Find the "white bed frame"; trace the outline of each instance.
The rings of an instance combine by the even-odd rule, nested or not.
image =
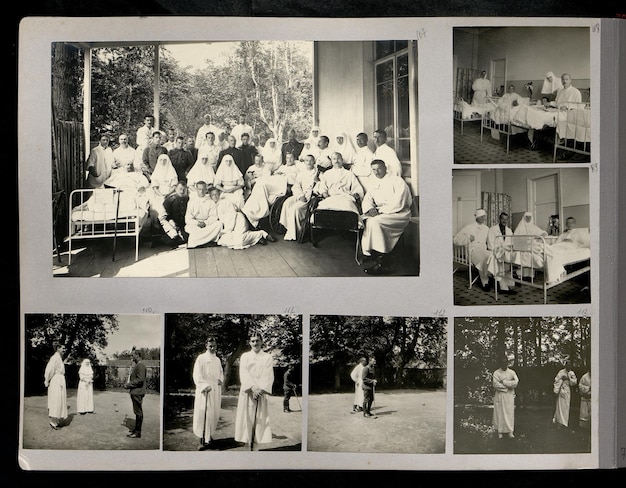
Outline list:
[[[507,277],[512,279],[516,283],[538,289],[543,290],[543,299],[545,305],[547,302],[547,294],[548,290],[568,281],[591,270],[589,263],[581,268],[561,276],[559,281],[552,283],[546,283],[547,269],[547,262],[546,247],[551,241],[556,240],[556,237],[548,237],[533,235],[520,235],[512,236],[496,236],[496,243],[507,238],[511,239],[512,245],[511,252],[526,253],[530,255],[530,259],[531,267],[524,266],[510,262],[503,262],[509,265],[508,268],[509,273]],[[536,241],[541,241],[542,259],[543,266],[538,268],[534,266],[535,259],[533,259],[536,254],[534,243]],[[531,277],[529,282],[520,278],[515,278],[514,271],[515,266],[520,270],[520,276],[523,277],[523,272],[526,268],[531,270]],[[568,265],[572,265],[591,261],[587,258],[566,263]],[[541,271],[543,274],[543,280],[535,280],[535,271]],[[498,287],[496,284],[495,289],[495,300],[498,301]]]
[[[565,137],[560,137],[555,131],[554,144],[553,162],[557,162],[557,152],[559,149],[567,151],[590,156],[591,152],[590,148],[591,132],[591,128],[584,123],[584,117],[579,117],[580,110],[590,108],[590,102],[581,102],[577,103],[571,102],[565,102],[557,105],[558,114],[562,111],[568,111],[572,105],[577,105],[576,111],[570,111],[576,115],[573,118],[573,131],[569,131],[569,126],[566,127]],[[582,141],[576,139],[576,135],[580,131],[584,132],[584,136]],[[567,137],[572,134],[574,137]],[[557,118],[557,128],[559,123]]]
[[[479,277],[479,275],[476,271],[475,276],[473,276],[473,269],[474,267],[471,261],[471,250],[469,244],[462,245],[458,245],[453,243],[453,263],[456,265],[453,270],[453,275],[460,267],[464,266],[468,268],[468,280],[469,284],[468,289],[471,289],[476,281]]]
[[[464,123],[478,121],[482,121],[482,114],[474,113],[473,112],[469,118],[463,118],[463,111],[457,109],[457,104],[454,105],[454,119],[460,122],[461,135],[463,135],[464,127]],[[460,99],[457,103],[460,103]]]
[[[72,251],[72,241],[85,239],[135,237],[135,261],[138,261],[139,249],[139,235],[147,219],[147,213],[139,208],[138,201],[135,213],[131,216],[119,216],[119,201],[122,190],[110,188],[96,190],[90,189],[80,189],[72,191],[69,198],[69,235],[67,239],[69,243],[68,260],[68,265],[71,265]],[[110,192],[115,202],[115,211],[105,211],[102,218],[95,219],[91,216],[89,211],[82,209],[94,191],[103,192]],[[75,219],[75,212],[78,212],[79,218]]]

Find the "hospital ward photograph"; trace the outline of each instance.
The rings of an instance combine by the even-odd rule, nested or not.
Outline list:
[[[454,305],[582,304],[591,302],[590,276],[591,270],[591,250],[589,169],[584,167],[456,169],[452,171],[453,261]]]
[[[595,401],[592,387],[591,322],[589,316],[563,317],[455,317],[454,333],[454,454],[539,454],[590,453],[595,423],[592,413],[592,405]]]
[[[164,451],[204,451],[210,459],[211,452],[228,451],[300,451],[302,446],[303,407],[302,390],[302,316],[291,314],[275,315],[187,313],[175,313],[165,315],[165,387],[163,445]]]
[[[202,278],[419,276],[420,263],[417,71],[417,42],[413,40],[327,41],[265,41],[121,42],[55,42],[51,44],[52,148],[52,268],[54,277],[198,277]]]
[[[591,131],[590,28],[586,27],[458,27],[453,29],[454,129],[454,164],[495,163],[528,163],[532,164],[590,162],[591,148]]]
[[[447,317],[361,316],[314,315],[310,318],[309,385],[307,427],[307,451],[314,452],[423,454],[444,454],[446,449]]]

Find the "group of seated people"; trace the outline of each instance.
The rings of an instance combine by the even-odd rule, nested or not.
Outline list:
[[[489,227],[486,223],[487,215],[484,209],[477,209],[474,214],[475,220],[459,230],[452,240],[456,246],[467,246],[470,254],[471,264],[478,270],[481,289],[485,291],[490,291],[494,285],[501,294],[514,295],[516,283],[514,279],[529,281],[535,277],[529,258],[514,257],[512,237],[517,236],[540,236],[550,239],[551,235],[553,243],[551,247],[568,246],[572,240],[579,240],[575,217],[566,218],[566,227],[562,234],[555,233],[555,226],[558,227],[558,216],[554,215],[550,217],[550,221],[546,230],[536,225],[531,212],[525,212],[514,232],[509,226],[510,216],[505,212],[500,212],[498,219],[498,223]],[[520,264],[512,276],[510,269],[504,264],[513,262]],[[585,229],[585,235],[590,233]]]
[[[139,151],[130,147],[127,134],[119,135],[119,146],[113,151],[109,146],[109,136],[102,136],[100,145],[92,150],[87,163],[88,183],[91,188],[111,187],[132,190],[147,197],[153,227],[163,231],[173,248],[186,243],[187,248],[216,245],[240,249],[277,240],[265,227],[273,203],[280,197],[285,197],[280,214],[280,223],[285,229],[284,241],[298,240],[304,232],[312,201],[317,208],[353,212],[358,216],[363,256],[372,257],[373,265],[364,270],[369,274],[386,274],[393,270],[389,256],[410,220],[412,199],[409,188],[401,176],[401,164],[394,150],[386,143],[387,137],[385,130],[374,131],[375,150],[370,149],[367,135],[363,132],[356,135],[356,149],[345,133],[337,136],[334,144],[314,126],[305,142],[298,141],[295,130],[290,130],[288,141],[281,145],[271,137],[261,149],[250,144],[251,128],[234,129],[224,137],[224,132],[210,125],[210,116],[205,116],[205,124],[198,132],[197,156],[194,162],[183,136],[172,135],[173,147],[168,151],[162,141],[163,132],[153,131],[151,140],[141,151],[141,161],[137,155]],[[152,124],[152,116],[147,116],[137,136]],[[215,141],[220,135],[229,144],[224,148]]]

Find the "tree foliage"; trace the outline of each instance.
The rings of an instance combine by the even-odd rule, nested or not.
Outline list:
[[[312,67],[309,53],[310,43],[286,41],[241,41],[226,60],[207,59],[203,68],[182,67],[164,45],[159,47],[159,129],[164,130],[171,128],[182,136],[195,136],[197,130],[203,123],[203,115],[210,112],[214,123],[227,132],[237,123],[238,113],[245,112],[258,138],[253,142],[261,145],[270,137],[285,139],[286,132],[293,127],[300,134],[307,133],[312,122]],[[92,58],[92,140],[96,140],[101,131],[109,132],[114,139],[122,132],[128,133],[132,143],[146,113],[154,113],[155,59],[154,46],[115,47],[95,48]]]
[[[222,361],[225,377],[224,388],[237,383],[238,379],[233,372],[242,353],[250,349],[248,338],[253,331],[260,332],[264,339],[264,349],[273,355],[276,366],[283,367],[289,364],[298,364],[302,359],[302,343],[301,318],[295,315],[195,314],[168,314],[165,321],[166,327],[166,389],[170,391],[193,387],[192,372],[195,358],[206,350],[206,339],[210,336],[216,336],[218,349],[217,354]]]
[[[535,403],[549,397],[554,375],[566,361],[570,361],[576,371],[586,370],[590,364],[590,322],[588,317],[491,317],[481,318],[469,317],[456,320],[455,329],[455,395],[457,402],[480,403],[490,403],[493,394],[491,379],[493,371],[500,366],[502,354],[506,354],[520,378],[520,384],[516,391],[518,405],[524,402]]]
[[[445,368],[446,358],[446,318],[434,318],[366,316],[312,316],[310,331],[310,364],[326,362],[334,366],[337,387],[339,387],[340,373],[346,366],[355,364],[361,356],[374,355],[380,368],[393,368],[394,383],[401,383],[406,370],[410,368]]]
[[[64,362],[76,364],[83,359],[90,358],[93,364],[97,364],[97,349],[103,349],[108,345],[108,336],[119,328],[118,320],[116,315],[91,314],[27,314],[25,318],[25,376],[26,380],[25,391],[39,391],[43,385],[43,374],[47,361],[54,353],[54,343],[58,341],[66,347]]]

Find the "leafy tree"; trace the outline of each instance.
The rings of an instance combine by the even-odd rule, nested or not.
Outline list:
[[[406,368],[423,367],[445,367],[445,320],[440,318],[341,316],[313,316],[311,320],[310,341],[310,364],[325,362],[332,364],[335,378],[335,388],[339,388],[344,367],[355,364],[359,356],[372,354],[380,366],[390,366],[393,370],[393,377],[386,380],[400,385],[404,382]]]
[[[145,360],[160,360],[160,347],[154,348],[138,348],[135,350],[139,352],[141,358]],[[128,360],[132,359],[133,350],[126,350],[115,353],[111,355],[116,359],[124,360]]]
[[[261,315],[185,314],[167,314],[166,319],[166,389],[170,391],[193,387],[192,372],[195,358],[206,350],[206,339],[210,336],[216,336],[218,348],[218,355],[222,361],[225,379],[223,389],[238,381],[234,369],[241,355],[250,348],[248,339],[251,332],[258,331],[263,335],[265,343],[264,349],[274,356],[276,367],[300,363],[302,356],[302,342],[300,316],[291,315]]]
[[[98,314],[28,314],[25,319],[26,367],[27,389],[33,388],[37,391],[41,386],[44,368],[49,358],[54,352],[54,342],[58,341],[66,347],[65,362],[76,362],[84,358],[90,358],[95,365],[96,361],[96,351],[107,347],[109,335],[120,327],[116,315]]]

